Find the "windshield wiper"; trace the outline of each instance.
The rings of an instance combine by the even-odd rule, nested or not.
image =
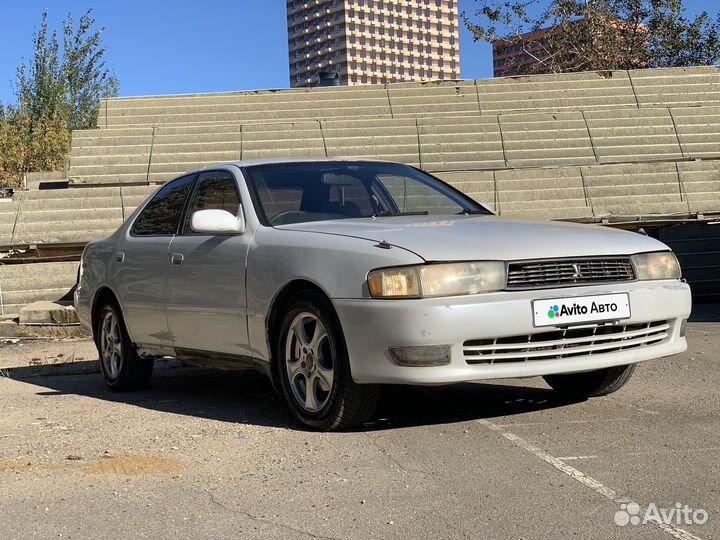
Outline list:
[[[490,212],[487,211],[482,209],[463,209],[463,210],[457,213],[456,215],[490,215]]]
[[[406,216],[412,216],[425,215],[429,215],[429,211],[423,211],[401,212],[397,212],[383,211],[371,216],[374,217],[383,217]]]

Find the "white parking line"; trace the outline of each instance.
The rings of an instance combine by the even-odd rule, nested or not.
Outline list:
[[[562,461],[575,460],[594,459],[598,457],[597,455],[584,455],[579,456],[572,456],[558,457],[557,459],[561,460]]]
[[[631,418],[621,417],[611,418],[602,419],[602,418],[587,420],[566,420],[538,422],[518,422],[503,424],[497,424],[497,427],[503,428],[508,427],[524,427],[529,426],[550,425],[573,424],[581,424],[594,423],[609,422],[616,423],[619,421],[627,421]]]
[[[575,468],[563,462],[561,458],[554,457],[540,448],[532,444],[520,437],[485,419],[477,419],[476,422],[491,430],[498,432],[509,441],[559,470],[597,493],[619,505],[623,503],[630,504],[633,500],[625,497],[621,497],[617,492]],[[680,540],[701,540],[700,538],[681,528],[659,522],[653,521],[653,525],[671,536]]]

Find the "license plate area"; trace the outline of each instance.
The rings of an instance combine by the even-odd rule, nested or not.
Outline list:
[[[630,318],[631,312],[628,292],[615,294],[593,295],[588,296],[555,298],[536,300],[532,301],[533,317],[533,323],[535,327],[553,326],[562,326],[570,324],[588,323],[612,321]]]

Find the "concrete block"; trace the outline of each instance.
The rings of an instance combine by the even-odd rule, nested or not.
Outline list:
[[[699,213],[720,211],[720,161],[700,161],[696,162],[677,163],[677,167],[682,188],[687,199],[690,211]]]
[[[602,165],[581,168],[589,200],[596,217],[619,215],[629,216],[636,215],[673,214],[686,215],[689,211],[688,204],[681,192],[678,174],[674,163],[654,163],[650,164]]]
[[[683,158],[683,153],[668,109],[639,109],[631,110],[619,109],[611,111],[590,111],[585,114],[596,154],[600,162],[610,163],[615,162],[630,162],[664,160],[678,160]]]
[[[400,161],[419,165],[418,143],[415,119],[387,119],[381,120],[375,119],[370,121],[358,120],[348,125],[348,122],[328,120],[321,122],[322,133],[328,156],[340,156],[374,158]]]
[[[326,155],[320,123],[316,121],[310,122],[300,122],[244,126],[243,131],[242,159],[248,159],[270,157],[322,157]]]
[[[529,167],[592,164],[596,162],[588,129],[581,112],[558,112],[518,115],[500,115],[499,117],[508,165],[512,167]]]
[[[5,280],[17,278],[26,278],[29,276],[46,276],[61,275],[68,276],[67,279],[74,285],[79,262],[46,262],[44,263],[10,264],[0,264],[0,285],[4,286]]]
[[[590,72],[553,75],[539,75],[519,76],[478,81],[478,89],[480,108],[483,114],[527,110],[549,110],[553,111],[572,110],[586,110],[616,108],[631,108],[637,106],[627,72],[621,71],[612,72]]]
[[[645,70],[633,70],[629,72],[641,107],[716,105],[720,99],[720,69],[715,66],[703,66],[699,67],[649,69]]]
[[[66,306],[51,302],[41,301],[27,305],[19,310],[19,324],[47,325],[74,324],[80,323],[79,322],[74,306]]]
[[[482,117],[478,115],[470,115],[461,119],[447,118],[423,118],[418,121],[418,132],[420,147],[420,155],[422,167],[430,171],[454,170],[491,169],[503,168],[506,166],[499,126],[496,117]]]
[[[0,320],[0,338],[10,338],[18,336],[18,325],[16,321],[10,320]]]
[[[476,201],[487,206],[495,212],[496,206],[494,175],[493,171],[452,171],[450,172],[439,172],[434,174],[436,176],[469,196]]]
[[[674,120],[683,150],[686,156],[697,159],[720,158],[720,107],[697,107],[675,108],[671,109],[671,113]]]
[[[592,216],[592,210],[587,200],[579,167],[565,167],[552,169],[524,169],[497,171],[495,172],[498,205],[501,215],[550,219],[588,218]]]

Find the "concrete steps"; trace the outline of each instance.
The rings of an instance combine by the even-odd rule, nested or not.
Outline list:
[[[112,128],[76,138],[93,141],[73,149],[70,159],[69,183],[80,185],[142,184],[163,182],[188,170],[217,162],[268,157],[300,157],[351,156],[393,159],[419,165],[431,171],[516,168],[666,161],[679,161],[696,158],[720,157],[720,106],[676,109],[653,108],[490,115],[473,112],[459,116],[391,118],[357,118],[353,120],[315,120],[275,123],[145,128],[145,135],[139,135],[135,128]],[[125,144],[137,141],[139,136],[151,144]]]
[[[717,104],[720,99],[720,70],[714,66],[705,67],[669,68],[642,70],[634,70],[629,72],[637,98],[640,107],[674,106],[696,106]]]
[[[17,217],[17,213],[20,205],[18,195],[12,200],[4,199],[0,200],[0,246],[10,246],[12,243],[12,235]]]
[[[499,119],[502,131],[508,165],[515,168],[524,167],[556,166],[567,165],[591,164],[596,162],[593,146],[588,127],[581,112],[559,112],[522,115],[501,115]]]
[[[689,108],[676,108],[670,109],[683,153],[694,158],[720,158],[720,118],[720,107],[693,107]]]
[[[605,163],[662,160],[679,160],[685,158],[670,113],[667,109],[630,109],[598,112],[590,111],[585,114],[589,131],[598,160]]]
[[[689,208],[681,190],[675,163],[654,163],[649,164],[615,165],[585,167],[581,169],[589,200],[593,208],[593,215],[599,217],[617,215],[631,216],[636,215],[658,215],[689,214]]]
[[[27,191],[20,194],[12,205],[13,212],[2,213],[3,206],[0,206],[0,230],[6,231],[5,246],[19,246],[54,243],[81,243],[112,234],[123,221],[156,187],[146,185],[137,187],[131,186],[123,187],[77,188],[54,190]]]
[[[586,198],[581,171],[576,167],[551,169],[528,169],[496,171],[495,175],[497,188],[498,204],[502,215],[522,217],[558,218],[567,219],[593,217],[592,208]]]
[[[506,164],[499,124],[496,117],[469,115],[459,118],[425,118],[418,120],[418,138],[420,146],[421,166],[429,171],[442,171],[505,168]]]
[[[460,116],[474,112],[486,114],[520,111],[586,111],[616,108],[637,108],[665,106],[691,106],[716,104],[720,95],[720,69],[713,67],[696,68],[574,73],[555,75],[537,75],[473,81],[437,81],[429,83],[405,83],[382,86],[363,86],[231,93],[108,99],[101,104],[100,125],[104,127],[153,126],[215,122],[250,123],[289,120],[327,119],[340,117],[381,116],[387,117]]]
[[[54,188],[59,185],[67,184],[67,176],[65,171],[57,171],[49,172],[43,171],[41,172],[29,172],[25,174],[26,189],[37,190],[37,189]]]
[[[357,120],[350,127],[346,122],[328,120],[322,122],[322,136],[328,156],[339,156],[373,158],[405,162],[416,166],[420,165],[416,120],[412,119]]]
[[[77,271],[79,262],[51,262],[49,263],[12,264],[0,264],[0,314],[18,313],[20,307],[33,302],[42,300],[55,301],[67,298],[76,282]]]
[[[690,211],[699,213],[716,212],[720,209],[720,161],[706,161],[704,162],[690,162],[677,164],[679,179],[683,193],[687,200]]]

